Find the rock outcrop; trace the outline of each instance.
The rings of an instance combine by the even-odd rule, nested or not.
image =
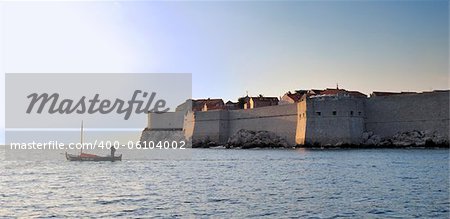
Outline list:
[[[208,148],[216,146],[218,146],[220,145],[216,142],[212,140],[208,137],[204,137],[206,138],[196,139],[192,140],[192,148]]]
[[[160,141],[185,141],[185,139],[184,135],[182,131],[166,130],[151,130],[147,128],[143,130],[141,134],[140,141],[142,145],[149,145],[149,141],[157,142]]]
[[[383,139],[379,136],[372,133],[374,132],[364,132],[362,135],[362,144],[365,145],[371,145],[376,146],[380,144],[382,140]]]
[[[285,139],[278,136],[275,133],[267,131],[253,131],[242,129],[236,133],[227,140],[226,148],[239,147],[243,149],[254,148],[273,148],[290,147]]]
[[[373,132],[367,132],[363,133],[363,145],[368,146],[380,146],[384,147],[388,146],[401,147],[406,147],[417,146],[421,147],[432,146],[448,146],[449,142],[445,137],[439,135],[435,132],[427,131],[421,131],[413,130],[415,131],[410,131],[398,133],[391,137],[383,138],[377,135],[373,134]]]

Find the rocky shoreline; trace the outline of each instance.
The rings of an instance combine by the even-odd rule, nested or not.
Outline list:
[[[243,149],[260,148],[291,148],[286,140],[276,135],[275,133],[267,131],[254,131],[242,129],[230,137],[225,145],[221,145],[214,141],[212,141],[208,138],[197,140],[192,141],[192,148],[207,148],[219,146],[223,146],[226,148],[239,148]]]
[[[383,138],[374,134],[371,132],[367,132],[363,133],[363,141],[362,145],[366,146],[383,147],[391,147],[389,146],[399,147],[448,147],[449,143],[448,139],[442,136],[439,136],[436,132],[426,131],[420,131],[415,130],[411,131],[398,133],[391,137]]]
[[[392,149],[401,148],[450,148],[448,139],[444,137],[440,136],[435,132],[425,131],[420,131],[415,130],[411,131],[398,133],[393,136],[383,138],[377,135],[372,132],[367,132],[363,133],[362,138],[362,142],[358,144],[339,143],[326,145],[314,144],[299,145],[296,147],[303,148],[336,148],[359,149],[369,149],[388,148]]]
[[[362,142],[358,144],[351,144],[340,142],[333,144],[322,145],[317,143],[311,143],[302,145],[290,146],[285,139],[278,136],[274,133],[266,131],[253,131],[242,129],[229,138],[225,145],[221,145],[208,139],[208,138],[195,141],[192,142],[192,148],[207,148],[219,146],[223,146],[230,149],[233,148],[247,149],[256,148],[301,148],[336,149],[340,148],[345,149],[384,149],[388,148],[392,149],[403,148],[450,148],[448,139],[438,135],[436,132],[420,131],[415,130],[413,131],[398,133],[391,137],[387,137],[383,138],[370,132],[363,133]]]
[[[298,145],[294,147],[296,148],[317,149],[450,149],[450,148],[449,144],[435,144],[415,145],[402,146],[394,145],[377,145],[379,146],[374,145],[354,144],[331,145],[320,145],[310,144],[306,144],[304,145]]]

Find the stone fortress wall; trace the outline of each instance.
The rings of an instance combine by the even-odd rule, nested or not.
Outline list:
[[[449,91],[438,91],[434,92],[396,95],[379,97],[362,98],[331,96],[316,97],[307,99],[294,104],[271,106],[251,109],[231,110],[195,111],[180,112],[159,114],[150,113],[147,130],[182,128],[186,139],[199,140],[207,139],[220,144],[225,144],[229,137],[241,129],[257,131],[270,131],[286,139],[290,145],[303,144],[312,144],[316,143],[324,145],[328,144],[349,143],[357,144],[361,142],[363,133],[370,131],[379,136],[386,137],[402,132],[415,130],[437,132],[448,139],[449,135]]]
[[[290,145],[295,145],[295,139],[297,119],[297,108],[296,104],[289,104],[285,105],[281,105],[257,108],[250,109],[246,110],[236,110],[230,111],[229,118],[229,136],[231,136],[237,132],[241,129],[245,129],[255,131],[269,131],[275,133],[279,136],[285,139]]]
[[[326,96],[308,99],[299,103],[298,106],[298,116],[296,144],[315,143],[325,144],[348,143],[355,143],[360,141],[362,134],[365,130],[364,125],[364,118],[365,114],[364,109],[364,104],[365,98],[356,98],[333,96]]]
[[[184,122],[185,113],[183,112],[166,112],[164,113],[149,113],[147,117],[148,121],[147,122],[147,129],[150,130],[182,130],[184,125],[183,120]]]
[[[450,91],[436,91],[434,92],[428,92],[417,94],[410,94],[376,97],[368,98],[365,102],[365,112],[366,110],[365,126],[367,131],[371,131],[382,137],[391,136],[399,132],[418,130],[419,131],[435,131],[440,135],[449,138],[449,117],[450,113],[449,109]]]
[[[242,129],[257,131],[263,130],[273,132],[287,140],[290,144],[295,145],[295,137],[297,118],[297,108],[296,104],[289,104],[287,105],[279,105],[275,106],[250,109],[234,110],[226,111],[224,110],[188,112],[186,116],[184,127],[185,127],[185,137],[195,139],[207,139],[222,144],[226,143],[229,137]]]
[[[184,122],[184,131],[186,139],[199,140],[207,140],[212,141],[223,144],[227,141],[229,132],[228,125],[228,117],[229,111],[216,110],[214,111],[199,111],[193,112],[191,111],[187,112]]]

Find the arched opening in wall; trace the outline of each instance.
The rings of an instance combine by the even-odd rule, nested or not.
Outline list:
[[[361,116],[362,112],[358,112],[358,115]]]
[[[337,111],[333,111],[332,114],[333,115],[337,115]]]
[[[316,115],[321,116],[321,112],[317,111],[319,112],[316,112]]]
[[[354,114],[354,112],[352,111],[350,111],[350,116],[353,116]]]

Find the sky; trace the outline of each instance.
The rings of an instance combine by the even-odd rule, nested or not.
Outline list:
[[[401,1],[155,1],[49,2],[0,2],[0,38],[1,42],[0,67],[1,74],[0,83],[4,85],[4,73],[192,73],[192,98],[221,98],[234,101],[247,93],[251,95],[281,96],[288,90],[336,87],[359,91],[368,94],[374,91],[419,91],[449,88],[448,72],[449,50],[449,8],[448,1]],[[4,123],[4,89],[1,89],[0,114],[0,125]],[[1,133],[0,142],[5,141]]]

